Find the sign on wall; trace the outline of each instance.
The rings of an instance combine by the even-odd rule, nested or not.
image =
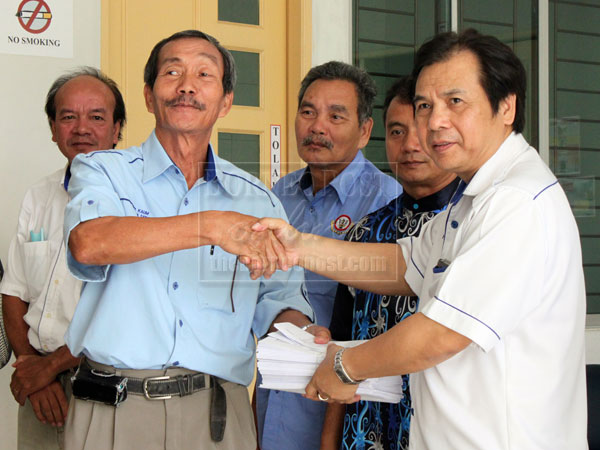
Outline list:
[[[1,0],[0,5],[0,53],[22,55],[58,57],[61,58],[73,58],[73,0]]]
[[[270,142],[271,157],[270,160],[270,167],[271,189],[277,181],[279,181],[281,174],[281,125],[271,125]]]

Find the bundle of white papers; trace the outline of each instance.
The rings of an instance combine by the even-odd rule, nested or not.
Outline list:
[[[303,393],[318,366],[325,357],[328,344],[315,344],[313,335],[290,323],[279,323],[275,325],[278,331],[269,334],[263,339],[259,341],[257,349],[257,365],[262,378],[261,388],[281,390],[290,392]],[[358,385],[357,394],[364,400],[391,403],[398,403],[403,397],[402,390],[403,378],[399,375],[364,380]],[[363,343],[366,341],[333,341],[338,345],[344,347],[352,347]]]

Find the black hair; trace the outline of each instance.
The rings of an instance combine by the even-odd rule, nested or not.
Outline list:
[[[515,132],[520,133],[524,130],[525,119],[526,73],[522,63],[511,48],[493,36],[483,35],[473,29],[467,29],[459,34],[452,32],[448,32],[437,35],[421,46],[416,55],[412,76],[416,80],[422,69],[433,64],[445,61],[460,51],[469,51],[475,55],[479,63],[480,69],[480,83],[485,92],[494,113],[498,112],[500,102],[513,93],[516,97],[516,108],[514,121],[512,127]]]
[[[403,104],[413,105],[413,96],[414,84],[411,76],[407,76],[397,79],[387,91],[383,106],[383,122],[385,126],[388,109],[393,99],[396,98]]]

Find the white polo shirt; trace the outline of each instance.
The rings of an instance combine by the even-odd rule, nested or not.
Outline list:
[[[17,231],[10,244],[5,274],[0,287],[0,293],[17,297],[30,304],[24,318],[29,327],[28,338],[31,345],[42,354],[51,353],[64,344],[64,335],[73,315],[80,296],[82,283],[71,275],[67,268],[63,235],[64,210],[69,198],[64,186],[65,167],[39,181],[28,190],[24,198],[18,220]],[[43,240],[31,242],[30,232],[40,233],[42,227],[45,235]]]
[[[420,237],[399,240],[407,263],[406,280],[420,298],[419,312],[474,341],[465,350],[435,367],[411,375],[410,383],[415,416],[411,424],[410,449],[541,449],[587,449],[587,422],[584,351],[585,295],[580,243],[576,224],[564,192],[549,169],[521,135],[513,133],[475,175],[462,194],[458,191],[449,208],[425,226]]]

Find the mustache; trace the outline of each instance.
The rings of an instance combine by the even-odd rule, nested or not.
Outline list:
[[[206,109],[206,105],[198,101],[194,98],[186,94],[182,94],[172,99],[166,101],[165,104],[167,107],[178,106],[190,106],[202,111]]]
[[[302,146],[311,145],[319,145],[325,147],[330,150],[333,148],[333,143],[329,140],[323,137],[319,136],[311,136],[309,135],[302,140]]]

